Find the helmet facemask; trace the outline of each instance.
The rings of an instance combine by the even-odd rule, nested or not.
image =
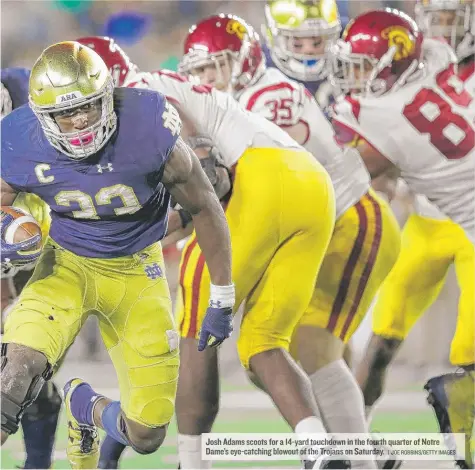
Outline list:
[[[282,0],[268,1],[265,10],[267,28],[263,32],[266,38],[275,65],[288,76],[303,81],[316,81],[327,78],[326,55],[330,45],[339,37],[341,30],[341,24],[338,14],[336,1],[304,0],[293,2]]]
[[[209,85],[214,87],[221,91],[229,92],[231,87],[232,77],[232,71],[234,67],[235,59],[231,51],[227,50],[214,53],[197,53],[194,51],[184,56],[179,68],[179,72],[188,76],[191,80],[203,85]]]
[[[39,120],[46,137],[52,146],[62,153],[75,160],[83,160],[98,152],[109,140],[117,128],[117,118],[114,110],[113,95],[114,85],[110,76],[104,85],[99,91],[84,98],[80,97],[50,106],[41,106],[35,105],[30,98],[30,106]],[[63,132],[60,128],[55,119],[59,113],[63,113],[87,106],[98,106],[100,113],[97,120],[83,129],[72,132]],[[70,119],[81,119],[81,116],[75,117]]]
[[[362,53],[352,53],[350,44],[342,40],[338,40],[331,46],[329,64],[330,70],[329,81],[336,90],[336,94],[348,94],[364,96],[379,96],[389,91],[395,91],[406,83],[409,76],[415,72],[419,65],[418,60],[413,60],[402,73],[397,74],[398,63],[393,60],[397,50],[396,46],[392,46],[380,59]]]
[[[339,93],[344,94],[364,95],[370,92],[376,95],[382,94],[387,90],[383,80],[377,78],[381,72],[383,64],[379,64],[379,60],[369,55],[352,53],[350,44],[338,39],[336,43],[331,46],[329,64],[331,71],[329,79],[331,84]]]
[[[313,81],[325,79],[328,71],[325,62],[326,54],[330,45],[339,37],[339,28],[333,31],[327,31],[319,27],[310,28],[288,29],[270,29],[272,40],[271,50],[273,59],[281,70],[288,75],[294,78],[305,81]],[[299,53],[298,48],[302,46],[302,41],[314,41],[316,51],[311,53]],[[321,45],[316,45],[319,41]]]
[[[184,56],[179,67],[179,72],[184,74],[201,84],[209,85],[214,87],[221,91],[233,94],[254,83],[259,79],[265,66],[265,62],[261,61],[257,71],[253,74],[243,71],[244,63],[250,52],[252,44],[246,35],[242,42],[242,46],[239,52],[234,52],[228,49],[213,53],[206,51],[195,50],[191,51]],[[206,68],[211,68],[214,72],[211,76],[212,80],[206,77]]]
[[[473,17],[472,8],[469,4],[461,4],[457,1],[442,1],[442,2],[425,5],[418,4],[416,7],[416,19],[425,37],[432,38],[444,38],[448,43],[456,52],[458,58],[461,59],[473,53],[474,45],[474,40],[472,28]]]

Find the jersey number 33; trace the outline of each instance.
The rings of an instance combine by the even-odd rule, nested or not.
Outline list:
[[[142,208],[133,188],[130,186],[122,184],[117,184],[112,186],[101,188],[94,197],[95,201],[89,194],[79,190],[65,191],[61,191],[55,196],[55,200],[58,205],[70,207],[72,203],[77,204],[81,210],[72,211],[73,217],[83,219],[99,219],[97,212],[96,205],[102,205],[111,204],[113,198],[120,198],[124,207],[115,208],[114,213],[118,216],[135,213]],[[182,124],[177,110],[166,101],[165,109],[162,115],[163,127],[169,130],[174,137],[180,133]]]

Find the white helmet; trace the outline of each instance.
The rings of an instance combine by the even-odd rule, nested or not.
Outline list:
[[[475,52],[475,11],[474,0],[418,0],[415,9],[415,14],[416,20],[425,37],[438,38],[445,38],[454,50],[459,60],[462,60]],[[443,16],[444,12],[448,16]]]

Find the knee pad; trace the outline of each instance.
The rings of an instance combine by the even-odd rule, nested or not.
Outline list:
[[[25,346],[7,344],[3,344],[1,351],[1,364],[2,384],[1,399],[1,430],[9,434],[13,434],[17,432],[20,421],[26,409],[37,397],[46,381],[50,379],[52,374],[52,368],[43,354]]]
[[[41,389],[36,399],[25,411],[25,416],[31,420],[38,420],[50,416],[58,415],[61,408],[62,400],[56,386],[52,381],[47,381]]]

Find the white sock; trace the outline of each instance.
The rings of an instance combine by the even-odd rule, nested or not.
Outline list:
[[[374,405],[372,406],[365,406],[365,412],[366,418],[368,425],[369,428],[373,417],[374,411]]]
[[[300,434],[321,434],[319,433],[327,434],[327,433],[320,419],[315,416],[310,416],[300,421],[295,427],[294,431],[297,435]],[[302,445],[301,452],[305,451],[305,454],[301,454],[303,460],[314,460],[316,458],[311,455],[307,454],[307,449]]]
[[[211,469],[212,460],[203,461],[201,457],[201,435],[188,435],[178,434],[178,453],[180,465],[182,469]]]
[[[310,376],[315,397],[325,426],[330,433],[369,433],[365,413],[363,394],[350,370],[343,359],[330,363]],[[377,468],[374,458],[368,457],[369,460],[352,460],[352,468],[361,468],[372,469]]]
[[[314,416],[309,417],[305,418],[298,423],[295,427],[294,432],[297,434],[316,434],[320,433],[327,434],[327,433],[320,419]]]

